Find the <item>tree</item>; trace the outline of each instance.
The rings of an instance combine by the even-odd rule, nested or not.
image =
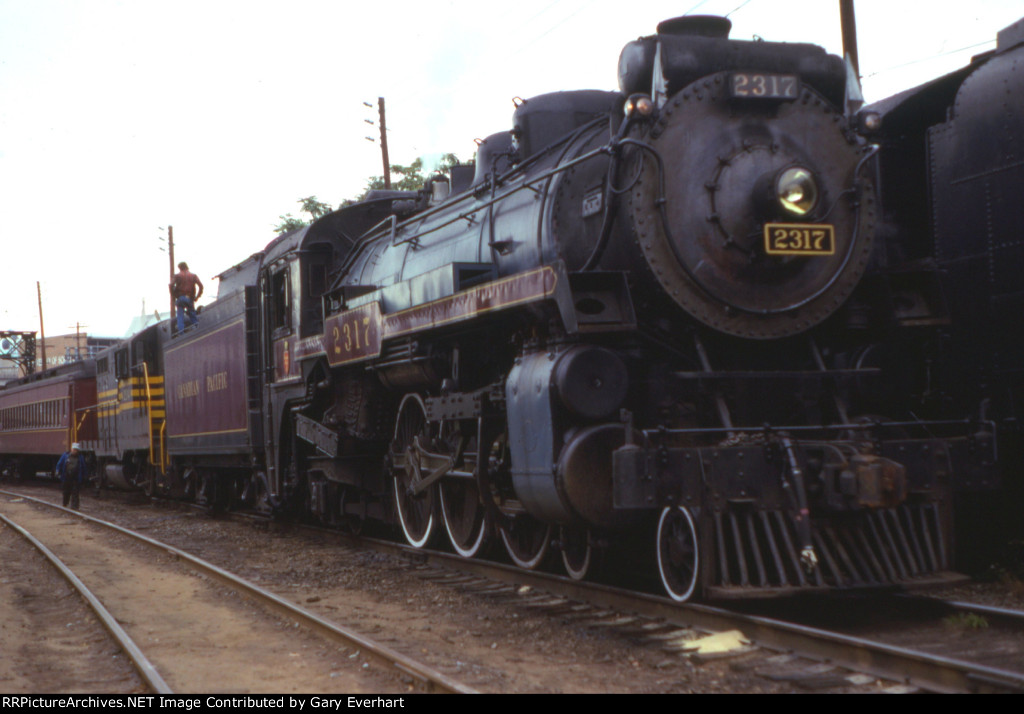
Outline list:
[[[295,217],[290,213],[278,217],[281,221],[274,229],[277,234],[282,234],[308,225],[312,222],[329,213],[333,210],[331,204],[321,202],[314,196],[309,196],[298,201],[301,206],[301,212],[309,213],[309,220]]]
[[[333,210],[331,204],[320,202],[314,195],[298,200],[301,212],[309,214],[310,218],[295,217],[290,213],[279,217],[280,223],[273,228],[278,235],[304,227]],[[392,176],[392,190],[413,191],[421,190],[429,177],[423,173],[423,158],[417,158],[408,166],[394,164],[390,167]],[[365,189],[356,201],[362,201],[370,191],[384,189],[384,176],[373,176],[367,180]],[[451,167],[461,164],[454,153],[449,153],[443,156],[438,167],[438,172],[447,173]],[[346,199],[339,204],[339,208],[356,202]],[[395,181],[396,174],[400,177]]]
[[[392,190],[416,191],[422,188],[429,177],[423,173],[423,158],[417,158],[408,166],[392,164],[390,170],[392,177]],[[371,190],[381,190],[385,188],[384,177],[380,176],[374,176],[367,180],[366,187],[363,192],[357,200],[362,200]],[[446,172],[452,167],[460,163],[455,153],[448,153],[442,157],[438,170],[440,172]],[[400,178],[396,180],[395,174],[399,174]]]

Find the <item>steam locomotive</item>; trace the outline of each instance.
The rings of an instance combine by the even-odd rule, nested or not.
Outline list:
[[[899,268],[890,271],[890,285],[900,322],[928,335],[914,346],[894,341],[874,355],[876,362],[902,360],[907,380],[917,385],[915,412],[939,418],[971,418],[985,427],[978,437],[997,441],[1001,481],[997,503],[984,496],[993,492],[992,471],[959,474],[968,490],[960,499],[961,511],[975,510],[986,524],[971,537],[981,550],[1021,537],[1019,510],[1024,494],[1020,473],[1024,465],[1024,434],[1021,429],[1024,401],[1024,292],[1019,276],[1024,266],[1024,239],[1020,228],[1024,214],[1019,197],[1024,178],[1024,79],[1020,71],[1024,58],[1024,23],[1022,19],[998,33],[995,49],[973,58],[970,65],[866,108],[879,122],[870,139],[880,145],[880,182],[889,263]]]
[[[814,45],[732,41],[724,18],[683,17],[626,46],[619,59],[620,92],[562,91],[521,102],[512,128],[483,140],[474,166],[455,167],[419,192],[378,191],[274,242],[220,276],[219,299],[203,311],[200,328],[173,336],[167,324],[151,327],[100,355],[96,362],[96,439],[85,440],[104,478],[210,502],[304,515],[355,530],[368,520],[391,522],[414,548],[443,539],[464,558],[483,555],[493,543],[521,568],[538,568],[556,551],[571,578],[586,578],[603,553],[650,566],[671,599],[763,596],[864,587],[913,587],[951,579],[953,496],[961,489],[987,487],[995,480],[995,438],[987,421],[952,413],[918,416],[919,383],[904,380],[903,345],[920,364],[931,355],[936,327],[903,305],[928,299],[928,282],[913,271],[915,255],[880,241],[877,148],[879,112],[847,113],[848,72],[844,62]]]

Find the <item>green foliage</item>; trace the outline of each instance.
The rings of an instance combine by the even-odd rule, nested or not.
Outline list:
[[[944,619],[944,623],[949,627],[957,629],[979,630],[988,628],[988,624],[987,619],[983,616],[973,613],[963,612],[948,616]]]
[[[328,214],[333,210],[331,204],[323,203],[317,200],[315,196],[310,196],[299,200],[302,206],[301,210],[310,214],[313,220],[315,220]]]
[[[429,176],[424,173],[422,158],[417,158],[408,166],[394,164],[390,167],[392,190],[414,191],[422,189]],[[362,200],[371,190],[381,190],[385,188],[384,176],[380,175],[368,179],[364,190],[357,200]],[[452,166],[460,164],[455,153],[448,153],[442,157],[438,170],[446,173]]]
[[[274,227],[274,231],[279,235],[290,232],[308,225],[308,222],[295,217],[290,214],[278,217],[282,221]]]
[[[319,218],[330,213],[333,209],[331,204],[321,202],[314,196],[309,196],[298,201],[301,207],[300,211],[309,214],[310,218],[307,220],[295,217],[290,213],[279,217],[281,222],[274,228],[275,232],[279,235],[308,225]]]
[[[290,213],[278,217],[280,222],[273,228],[278,235],[306,226],[334,210],[330,204],[321,202],[314,195],[298,200],[300,207],[300,213],[308,214],[308,218],[294,216]],[[422,189],[429,177],[424,171],[422,158],[417,158],[407,166],[396,164],[391,165],[392,190],[407,191],[416,191]],[[373,176],[367,180],[365,189],[356,201],[364,199],[370,191],[385,189],[383,176]],[[442,157],[438,171],[444,173],[448,172],[451,167],[460,163],[455,153],[448,153]],[[339,203],[339,208],[349,205],[355,201],[346,200]]]

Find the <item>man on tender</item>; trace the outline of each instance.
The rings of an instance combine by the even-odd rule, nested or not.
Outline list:
[[[187,312],[191,327],[196,327],[198,323],[195,303],[203,294],[203,285],[199,278],[188,270],[187,263],[181,261],[178,265],[179,271],[174,277],[170,287],[176,307],[177,317],[177,329],[180,334],[185,328],[184,319]]]

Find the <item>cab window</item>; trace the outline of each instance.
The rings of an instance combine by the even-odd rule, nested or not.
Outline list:
[[[285,268],[271,275],[269,287],[268,304],[270,327],[272,331],[284,328],[290,327],[290,306],[291,302],[289,274],[289,269]]]

